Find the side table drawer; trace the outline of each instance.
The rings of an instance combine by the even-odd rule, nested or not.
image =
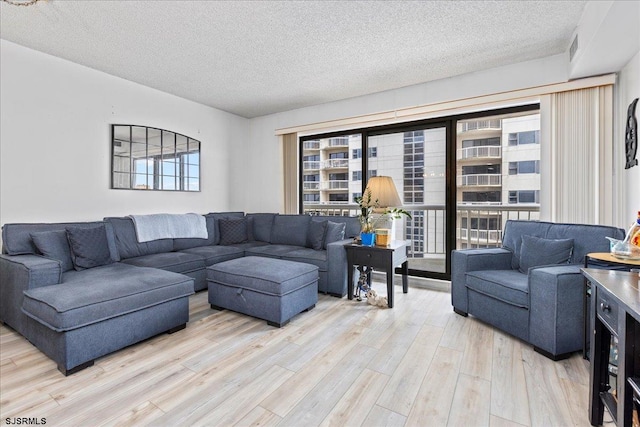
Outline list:
[[[609,329],[614,332],[618,330],[618,307],[616,303],[611,296],[607,294],[602,292],[598,288],[596,303],[596,312],[599,318],[607,324]]]
[[[389,255],[381,251],[377,251],[373,250],[370,251],[366,250],[356,250],[352,252],[353,264],[360,265],[378,266],[379,267],[384,266],[386,260]]]

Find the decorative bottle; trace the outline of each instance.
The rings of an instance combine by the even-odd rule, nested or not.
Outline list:
[[[631,227],[628,232],[625,240],[634,245],[640,247],[640,211],[638,211],[637,219],[635,223]]]

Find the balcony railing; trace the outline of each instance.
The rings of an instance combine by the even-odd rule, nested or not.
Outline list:
[[[502,232],[501,230],[485,230],[462,228],[458,228],[459,235],[457,235],[457,239],[476,243],[481,242],[485,244],[490,243],[496,245],[501,242]]]
[[[329,147],[341,147],[348,146],[349,142],[349,138],[345,138],[343,137],[341,138],[329,138],[328,143]]]
[[[325,181],[321,182],[320,189],[323,190],[342,190],[347,189],[348,191],[349,185],[349,181],[341,180],[331,180],[329,181]]]
[[[465,122],[459,124],[458,127],[459,132],[464,132],[476,130],[490,129],[499,130],[501,129],[501,119],[495,119],[493,120],[484,120]]]
[[[500,247],[502,243],[502,231],[507,220],[539,220],[539,206],[499,205],[457,204],[456,221],[456,230],[457,248],[472,247]],[[424,249],[419,255],[410,250],[409,257],[419,258],[425,255],[438,255],[445,256],[446,228],[446,211],[444,205],[421,205],[419,206],[403,206],[406,210],[412,213],[415,222],[420,217],[422,233],[412,232],[412,235],[424,235]],[[331,202],[327,204],[317,203],[304,205],[304,213],[314,215],[355,216],[359,214],[358,206],[354,204],[345,205]],[[481,228],[471,228],[472,219],[477,219],[479,223],[484,223],[488,226]],[[402,234],[395,237],[399,239],[406,239],[406,227],[402,227]],[[463,218],[468,226],[462,227]]]
[[[328,160],[324,160],[321,165],[322,169],[347,168],[349,167],[349,160],[347,159],[330,159]]]
[[[502,231],[507,220],[539,220],[539,206],[533,205],[477,205],[458,204],[457,209],[457,226],[456,235],[458,248],[483,247],[500,247],[502,244]],[[481,223],[486,224],[484,228],[470,228],[474,219]],[[464,221],[468,226],[463,228],[461,225]]]
[[[470,159],[489,158],[501,158],[501,146],[478,146],[476,147],[470,147],[457,150],[457,159],[460,160]]]
[[[320,168],[320,161],[303,161],[303,170],[319,170]]]
[[[303,182],[303,190],[319,190],[320,188],[320,182],[318,181],[306,181],[308,182]]]
[[[472,175],[461,175],[457,177],[457,186],[501,186],[501,180],[502,176],[498,174],[474,174]]]
[[[325,139],[321,140],[320,148],[324,149],[329,148],[344,147],[348,147],[349,145],[349,138],[343,138],[339,137],[337,138],[333,138]]]
[[[303,214],[329,216],[356,216],[360,213],[357,205],[346,203],[347,204],[331,202],[321,202],[319,203],[304,203],[303,210]]]
[[[303,149],[306,150],[318,150],[320,147],[320,141],[318,140],[312,140],[310,141],[304,141],[303,144]]]

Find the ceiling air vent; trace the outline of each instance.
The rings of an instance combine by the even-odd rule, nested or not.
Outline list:
[[[569,50],[570,56],[570,61],[572,61],[578,48],[578,35],[576,35],[571,45]]]

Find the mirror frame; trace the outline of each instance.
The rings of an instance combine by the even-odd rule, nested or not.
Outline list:
[[[111,124],[111,189],[154,191],[168,191],[201,192],[201,142],[182,134],[154,127],[126,124]]]

